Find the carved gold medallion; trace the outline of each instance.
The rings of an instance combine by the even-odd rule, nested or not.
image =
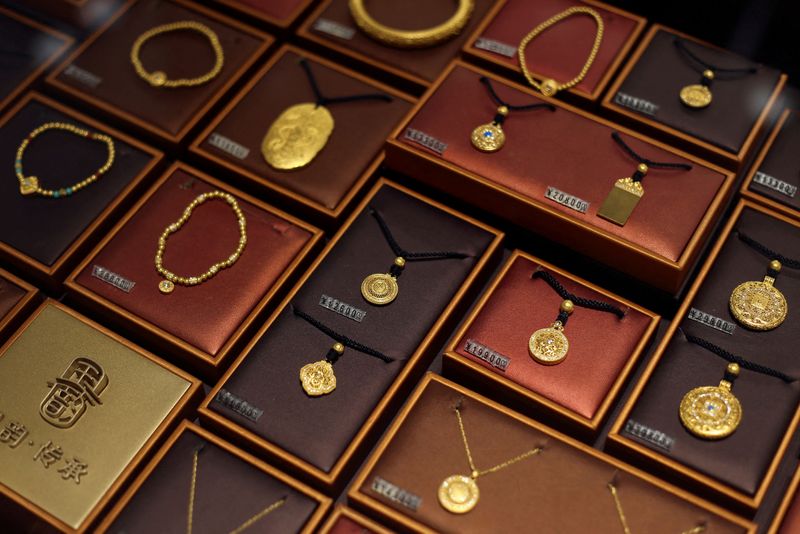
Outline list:
[[[502,148],[505,142],[505,134],[501,126],[496,123],[488,123],[479,126],[474,129],[471,134],[471,141],[473,146],[477,149],[483,152],[494,152]]]
[[[721,380],[719,386],[706,386],[693,389],[684,396],[680,404],[679,412],[681,421],[688,431],[698,437],[712,440],[725,438],[733,433],[740,423],[742,416],[741,404],[731,391],[731,383],[726,380]],[[738,365],[735,371],[738,375]],[[729,366],[729,370],[733,367]]]
[[[773,285],[774,277],[766,276],[764,281],[747,281],[737,286],[731,294],[729,301],[730,312],[736,320],[748,329],[764,331],[776,328],[785,320],[788,310],[787,302],[783,294]]]
[[[460,514],[466,513],[472,510],[478,502],[479,498],[479,489],[476,482],[472,477],[463,475],[452,475],[444,480],[441,484],[438,491],[438,498],[441,506],[451,513]]]
[[[563,326],[561,321],[556,321],[550,327],[539,329],[532,334],[529,340],[529,351],[534,360],[545,365],[555,365],[561,363],[566,357],[569,347],[569,342],[563,331]]]
[[[35,193],[39,190],[39,185],[38,178],[34,176],[30,176],[24,178],[20,184],[20,193],[23,195],[30,195]]]
[[[370,303],[376,305],[385,305],[394,301],[398,294],[399,288],[396,278],[386,273],[376,273],[368,276],[364,279],[361,285],[361,292],[363,297]]]
[[[698,109],[707,107],[712,102],[712,94],[709,88],[700,84],[692,84],[682,88],[680,92],[680,99],[682,103],[692,108],[696,108]]]
[[[329,361],[321,360],[316,362],[308,364],[302,367],[299,374],[301,383],[304,390],[309,396],[320,396],[328,394],[335,390],[336,386],[336,379],[333,367]]]
[[[290,107],[283,111],[280,115],[271,125],[262,142],[261,149],[262,155],[268,164],[277,170],[291,170],[301,168],[309,164],[325,146],[334,128],[334,119],[326,107],[311,103],[301,103]]]

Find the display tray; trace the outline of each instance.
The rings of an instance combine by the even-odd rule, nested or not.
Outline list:
[[[71,298],[144,339],[156,350],[180,361],[200,375],[213,379],[221,374],[233,354],[237,353],[268,307],[274,304],[307,262],[321,235],[319,230],[182,163],[176,163],[166,171],[152,188],[79,265],[65,283]],[[215,190],[233,194],[246,219],[247,243],[238,261],[201,284],[189,287],[177,285],[172,293],[165,295],[158,288],[163,278],[156,269],[154,260],[159,238],[166,227],[179,219],[187,205],[200,195]],[[185,225],[169,236],[163,258],[164,268],[181,276],[198,276],[217,262],[229,256],[236,248],[240,234],[233,211],[225,201],[207,201],[195,210]]]
[[[334,510],[327,520],[322,526],[320,530],[320,534],[391,534],[391,531],[365,516],[346,506],[338,505]]]
[[[613,484],[631,532],[683,532],[704,524],[708,532],[755,532],[755,525],[722,509],[537,423],[439,376],[428,373],[399,414],[352,484],[348,497],[353,506],[365,510],[404,531],[425,532],[586,532],[616,534],[622,531],[619,513],[608,484]],[[442,482],[454,474],[469,475],[470,468],[463,439],[465,434],[479,475],[475,482],[479,490],[474,508],[460,513],[449,512],[440,503]],[[537,449],[541,451],[490,473],[485,472],[494,466]]]
[[[433,357],[432,348],[444,339],[495,260],[503,234],[468,217],[385,180],[380,180],[280,306],[255,336],[199,408],[200,417],[233,441],[257,451],[329,492],[339,489],[395,408]],[[397,282],[400,290],[395,301],[382,307],[368,303],[361,294],[362,281],[371,273],[387,273],[395,256],[373,212],[380,214],[400,246],[411,252],[450,251],[466,254],[459,258],[408,262]],[[299,375],[302,366],[326,359],[338,335],[366,347],[365,352],[348,345],[335,365],[336,387],[331,393],[310,397],[301,386]]]
[[[796,343],[800,335],[800,318],[792,313],[774,330],[758,331],[745,328],[731,313],[729,303],[733,289],[747,280],[763,280],[769,260],[739,238],[737,232],[793,256],[800,248],[800,223],[748,202],[741,202],[737,207],[676,315],[643,375],[610,431],[609,446],[618,453],[650,467],[669,479],[725,504],[752,513],[759,507],[798,424],[800,395],[800,362],[796,361]],[[717,354],[692,342],[687,336],[700,338],[750,362],[788,374],[789,381],[743,368],[731,389],[741,405],[741,421],[735,431],[725,439],[709,440],[693,436],[681,423],[679,407],[685,394],[698,386],[718,386],[729,363]],[[790,307],[800,299],[800,272],[786,267],[775,280],[775,287],[782,292]]]
[[[800,493],[797,492],[800,485],[800,468],[795,472],[785,493],[778,510],[768,530],[768,534],[791,534],[800,531]]]
[[[46,17],[51,17],[82,30],[86,30],[94,28],[109,18],[129,0],[6,0],[10,5],[20,4],[27,10],[33,10]]]
[[[264,533],[313,533],[330,507],[330,499],[291,478],[268,464],[242,451],[192,422],[184,420],[98,527],[97,533],[124,533],[179,532],[193,529],[188,524],[208,532],[234,532],[238,527]],[[265,515],[260,515],[280,502]]]
[[[656,23],[650,29],[633,55],[603,99],[603,107],[636,128],[736,171],[747,159],[786,81],[786,76],[773,68],[756,64],[747,59]],[[684,87],[700,82],[705,65],[712,65],[721,69],[755,69],[755,72],[742,75],[720,72],[710,86],[712,97],[710,105],[703,108],[693,108],[682,103],[679,94]],[[685,44],[688,54],[683,53],[675,44],[676,38]],[[697,62],[692,56],[699,59],[704,63]]]
[[[215,0],[217,2],[277,28],[285,30],[295,25],[311,8],[317,0]]]
[[[39,289],[3,269],[0,269],[0,342],[5,340],[11,332],[15,330],[27,316],[39,300]]]

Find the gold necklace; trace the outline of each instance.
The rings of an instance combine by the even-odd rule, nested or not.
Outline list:
[[[109,170],[113,164],[115,157],[115,146],[112,138],[104,134],[94,132],[63,122],[50,122],[37,127],[25,138],[17,149],[15,163],[15,172],[20,185],[20,193],[27,196],[35,194],[51,198],[59,198],[69,196],[95,182]],[[88,177],[67,187],[54,190],[41,188],[38,177],[24,175],[22,162],[25,150],[33,140],[41,134],[51,130],[63,130],[88,139],[105,143],[108,151],[107,161],[94,173]]]
[[[236,200],[232,195],[219,191],[212,191],[198,196],[185,208],[181,217],[175,222],[167,226],[159,238],[157,252],[155,258],[155,265],[158,272],[164,279],[157,285],[162,294],[168,294],[172,292],[175,284],[190,286],[201,284],[214,276],[222,269],[231,267],[237,261],[245,247],[247,241],[246,228],[246,219]],[[186,277],[180,276],[170,271],[163,266],[163,257],[166,247],[168,237],[179,230],[191,217],[194,209],[209,200],[218,199],[228,202],[237,217],[240,236],[236,251],[225,259],[214,264],[201,275]]]
[[[521,41],[518,48],[518,54],[520,67],[525,77],[532,86],[548,97],[553,96],[558,92],[575,86],[584,79],[597,55],[603,37],[604,25],[601,17],[597,11],[587,7],[571,7],[562,12],[555,15],[540,24],[528,33]],[[596,36],[590,53],[585,63],[576,77],[564,83],[559,83],[550,78],[546,78],[540,83],[535,80],[527,67],[525,55],[525,50],[531,40],[532,40],[548,28],[569,17],[577,14],[583,14],[593,18],[597,26]]]
[[[190,496],[187,514],[187,534],[192,534],[193,528],[193,522],[194,506],[196,490],[196,484],[200,449],[194,451],[193,459],[193,463],[190,488]],[[266,507],[256,514],[251,517],[228,534],[239,534],[261,519],[286,503],[287,497],[282,498]]]
[[[195,21],[179,21],[154,27],[141,34],[135,41],[130,52],[130,60],[137,74],[154,87],[174,88],[199,86],[208,82],[216,77],[220,72],[224,64],[224,53],[217,34],[207,26]],[[208,73],[194,78],[184,78],[173,80],[168,79],[166,73],[162,71],[148,72],[144,67],[139,56],[141,47],[151,38],[164,33],[181,30],[188,30],[200,33],[207,38],[213,50],[215,57],[215,64]]]
[[[618,494],[618,490],[612,482],[608,482],[607,486],[614,500],[616,509],[624,534],[632,534],[630,529]],[[700,534],[706,530],[706,525],[701,524],[688,530],[682,531],[681,534]]]
[[[542,451],[542,447],[537,447],[486,470],[478,470],[472,458],[459,407],[455,410],[462,439],[471,471],[470,475],[452,475],[446,478],[440,485],[438,491],[438,498],[441,506],[451,513],[460,514],[469,512],[477,505],[479,498],[479,489],[475,480],[481,476],[495,472],[527,458],[538,454]]]

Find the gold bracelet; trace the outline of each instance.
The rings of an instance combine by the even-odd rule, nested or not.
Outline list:
[[[433,27],[420,30],[401,30],[384,25],[375,20],[367,11],[364,5],[364,0],[349,0],[349,8],[352,16],[359,29],[372,38],[386,45],[401,48],[415,48],[430,47],[452,38],[459,34],[466,25],[474,8],[474,0],[458,0],[458,6],[453,16],[443,23]]]
[[[130,59],[137,74],[154,87],[162,87],[169,88],[198,86],[207,83],[218,75],[224,64],[224,54],[218,37],[215,32],[205,25],[194,21],[180,21],[166,24],[155,27],[145,32],[138,37],[131,48]],[[168,79],[166,73],[162,71],[148,72],[144,67],[139,57],[141,47],[151,38],[164,33],[182,30],[189,30],[201,33],[209,40],[215,56],[215,64],[209,72],[196,78],[184,78],[173,80]]]
[[[518,48],[518,54],[520,67],[525,77],[530,84],[546,96],[553,96],[559,91],[568,89],[580,83],[585,77],[597,55],[603,37],[604,25],[601,16],[593,9],[586,7],[572,7],[544,21],[528,33],[521,41]],[[548,28],[569,17],[578,14],[584,14],[593,18],[598,26],[594,42],[588,58],[577,76],[571,80],[561,84],[550,78],[543,79],[541,84],[535,80],[529,71],[526,63],[525,50],[529,42]]]

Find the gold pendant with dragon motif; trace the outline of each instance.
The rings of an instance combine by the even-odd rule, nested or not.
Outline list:
[[[278,170],[292,170],[304,167],[310,163],[325,146],[334,128],[334,119],[328,109],[323,106],[312,103],[301,103],[290,107],[283,111],[271,125],[261,144],[262,155],[268,164]]]

